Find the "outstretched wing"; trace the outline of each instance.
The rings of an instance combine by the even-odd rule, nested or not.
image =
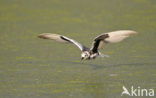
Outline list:
[[[85,51],[89,49],[88,48],[74,40],[64,36],[58,34],[44,33],[42,35],[41,33],[38,37],[40,38],[53,40],[57,42],[64,43],[72,43],[76,45],[81,51]]]
[[[110,36],[107,34],[103,34],[98,36],[93,40],[92,46],[90,50],[94,53],[97,53],[98,51],[98,49],[103,49],[103,48],[107,42],[104,40]]]
[[[92,44],[92,46],[90,50],[95,53],[99,50],[97,49],[103,49],[106,44],[109,43],[116,43],[121,41],[130,36],[130,35],[137,34],[137,32],[130,30],[118,30],[120,31],[116,31],[105,33],[100,35],[95,38]]]

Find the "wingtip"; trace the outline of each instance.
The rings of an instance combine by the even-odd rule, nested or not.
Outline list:
[[[134,31],[132,31],[132,34],[138,34],[138,32]]]
[[[38,37],[38,38],[47,39],[49,37],[47,36],[51,34],[49,33],[41,33],[43,34],[39,34]]]
[[[38,37],[38,38],[42,38],[45,39],[45,36],[43,34],[39,34]]]
[[[44,34],[40,34],[39,33],[38,38],[47,39],[47,35],[46,37],[47,34],[42,33]]]
[[[138,34],[138,32],[132,30],[128,30],[131,31],[131,34]]]
[[[138,32],[134,31],[136,35],[137,33],[138,35]]]
[[[41,34],[40,34],[36,37],[41,38]]]

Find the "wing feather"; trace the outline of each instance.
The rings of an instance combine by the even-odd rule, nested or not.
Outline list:
[[[93,52],[98,52],[98,49],[103,49],[106,44],[109,43],[116,43],[121,41],[130,36],[130,35],[137,34],[137,32],[130,30],[118,30],[120,31],[116,31],[105,33],[100,35],[95,38],[92,44],[92,46],[90,50]]]
[[[44,39],[48,39],[53,40],[57,42],[64,43],[72,43],[76,45],[81,51],[86,51],[88,48],[76,41],[67,37],[57,34],[45,33],[41,34],[37,37]]]
[[[109,35],[107,34],[103,34],[101,35],[96,37],[93,42],[92,45],[91,49],[90,50],[95,53],[98,52],[98,49],[103,49],[103,48],[106,44],[107,43],[103,40],[109,37]]]

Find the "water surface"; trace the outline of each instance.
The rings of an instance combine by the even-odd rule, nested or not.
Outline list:
[[[121,98],[122,87],[123,85],[129,88],[133,85],[135,87],[148,88],[148,89],[152,88],[156,90],[156,43],[156,21],[156,0],[84,0],[69,0],[65,1],[61,0],[45,0],[47,1],[39,0],[11,0],[13,1],[3,0],[0,4],[0,78],[0,96],[3,98]],[[128,39],[120,43],[107,45],[107,47],[103,50],[101,52],[110,56],[110,58],[99,58],[89,61],[80,61],[80,52],[78,48],[73,45],[59,44],[48,40],[44,40],[37,38],[38,34],[47,32],[52,33],[56,33],[68,36],[80,42],[89,47],[91,44],[94,37],[102,33],[117,30],[122,29],[130,29],[139,32],[139,34]],[[123,98],[130,97],[125,95]]]

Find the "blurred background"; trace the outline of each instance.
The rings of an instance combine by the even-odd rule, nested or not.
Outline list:
[[[122,98],[128,98],[128,95],[121,96],[122,88],[123,85],[129,88],[133,85],[136,89],[139,85],[142,88],[152,88],[156,90],[156,36],[156,0],[1,0],[0,3],[0,96],[3,98]],[[135,36],[133,36],[120,43],[107,45],[107,47],[103,50],[101,52],[110,56],[109,58],[99,58],[89,61],[80,61],[80,51],[76,46],[68,44],[59,44],[48,40],[44,40],[37,38],[38,34],[43,33],[55,33],[67,36],[67,37],[72,38],[89,47],[91,45],[93,38],[102,33],[118,30],[122,30],[123,29],[128,29],[140,32]]]

